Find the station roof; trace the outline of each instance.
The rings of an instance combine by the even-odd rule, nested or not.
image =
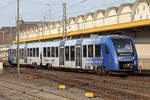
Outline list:
[[[133,28],[142,26],[146,26],[150,25],[150,19],[146,20],[143,20],[131,22],[119,24],[112,25],[100,27],[88,29],[71,32],[69,32],[68,31],[67,36],[73,36],[77,35],[88,34],[92,33],[99,32],[109,31],[122,29]],[[30,38],[18,41],[20,42],[20,43],[24,42],[28,42],[42,40],[57,38],[63,37],[63,34],[61,33],[57,34],[55,34],[51,35],[38,37],[32,38]],[[16,43],[17,41],[13,41],[13,43]]]

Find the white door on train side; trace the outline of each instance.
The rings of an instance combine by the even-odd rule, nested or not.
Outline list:
[[[82,56],[81,51],[81,46],[76,46],[76,55],[75,59],[76,63],[76,68],[81,68],[82,63],[82,59],[80,58],[82,57],[81,54]]]
[[[64,47],[60,47],[59,52],[60,57],[59,55],[59,61],[60,67],[64,67]]]

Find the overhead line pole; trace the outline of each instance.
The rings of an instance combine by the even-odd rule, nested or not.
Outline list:
[[[67,40],[67,27],[66,14],[66,3],[63,3],[63,39],[66,40]]]
[[[19,77],[20,75],[20,55],[19,42],[19,33],[20,27],[19,26],[20,22],[19,24],[20,18],[20,0],[17,0],[17,20],[16,24],[17,32],[17,72]]]

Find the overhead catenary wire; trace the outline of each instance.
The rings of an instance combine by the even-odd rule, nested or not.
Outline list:
[[[99,4],[93,7],[91,7],[83,10],[90,11],[88,10],[101,9],[105,9],[100,7],[102,7],[111,6],[109,5],[113,6],[113,4],[115,4],[120,3],[125,1],[123,0],[118,0],[120,1],[111,2],[99,5]],[[67,14],[71,14],[70,15],[72,14],[77,13],[80,11],[81,11],[81,7],[80,9],[76,9],[78,10],[73,12],[72,10],[67,11],[69,12],[71,12]],[[73,8],[73,7],[72,6],[72,8]]]
[[[81,9],[75,9],[78,11],[74,11],[70,10],[72,9],[83,4],[87,2],[89,0],[82,0],[78,2],[69,6],[67,6],[67,10],[68,8],[67,13],[70,15],[77,13],[81,11],[82,7],[79,8]],[[117,3],[124,2],[124,0],[118,0],[120,1],[111,2],[99,5],[99,4],[95,6],[85,9],[84,10],[88,11],[89,10],[100,9],[101,5],[103,8],[105,6],[112,5]],[[55,20],[62,17],[60,16],[62,15],[54,15],[57,14],[61,14],[62,13],[62,9],[57,11],[56,11],[53,13],[50,14],[54,16],[50,17],[54,19],[51,20],[54,20],[55,18]]]
[[[76,9],[76,11],[72,11],[71,9],[73,9],[74,7],[79,6],[79,4],[83,4],[86,3],[88,0],[85,1],[85,0],[83,0],[72,5],[72,6],[68,6],[68,8],[67,8],[68,10],[67,10],[67,15],[71,15],[74,14],[74,16],[77,15],[78,12],[81,12],[80,14],[82,14],[83,12],[81,12],[81,10],[82,8],[80,7],[80,8]],[[89,10],[96,10],[97,9],[98,10],[98,9],[101,9],[101,7],[106,7],[106,6],[110,6],[111,5],[113,6],[115,4],[121,3],[124,2],[124,0],[119,0],[114,2],[105,3],[100,5],[99,4],[95,6],[83,10],[89,11]],[[58,12],[61,13],[61,11],[57,11],[55,13],[52,13],[53,16],[53,19],[55,19],[56,20],[57,19],[58,20],[58,18],[61,18],[61,15],[55,15],[56,13],[58,13]],[[73,17],[73,16],[69,16],[69,17]],[[87,13],[87,12],[84,12]],[[83,2],[84,1],[84,2]],[[103,9],[103,8],[102,8]]]

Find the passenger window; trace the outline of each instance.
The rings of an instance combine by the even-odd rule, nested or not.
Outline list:
[[[69,47],[65,47],[65,55],[66,61],[69,61]]]
[[[33,56],[34,58],[36,53],[35,52],[35,48],[33,48]]]
[[[55,49],[56,48],[52,47],[52,57],[55,57]]]
[[[12,54],[14,57],[14,50],[12,50]]]
[[[14,56],[16,56],[16,53],[14,48]]]
[[[85,44],[83,47],[83,57],[87,57],[87,46]]]
[[[99,45],[95,45],[95,57],[101,57],[101,46]]]
[[[46,57],[46,47],[44,47],[43,50],[43,56]]]
[[[93,45],[88,45],[88,57],[93,57]]]
[[[105,53],[108,54],[109,54],[108,46],[106,44],[105,46]]]
[[[22,49],[22,59],[24,59],[24,49]]]
[[[30,48],[30,57],[32,57],[32,48]]]
[[[50,57],[50,47],[48,47],[47,50],[47,56]]]
[[[19,52],[20,58],[21,60],[22,58],[22,49],[19,49],[20,54]]]
[[[56,57],[58,57],[58,47],[56,47]]]
[[[13,51],[13,56],[15,56],[15,48]]]
[[[30,51],[28,47],[28,58],[30,55]]]
[[[36,48],[36,54],[37,52],[36,56],[39,57],[39,48]]]
[[[75,47],[73,46],[72,45],[70,50],[71,54],[71,61],[74,61],[75,59]]]

